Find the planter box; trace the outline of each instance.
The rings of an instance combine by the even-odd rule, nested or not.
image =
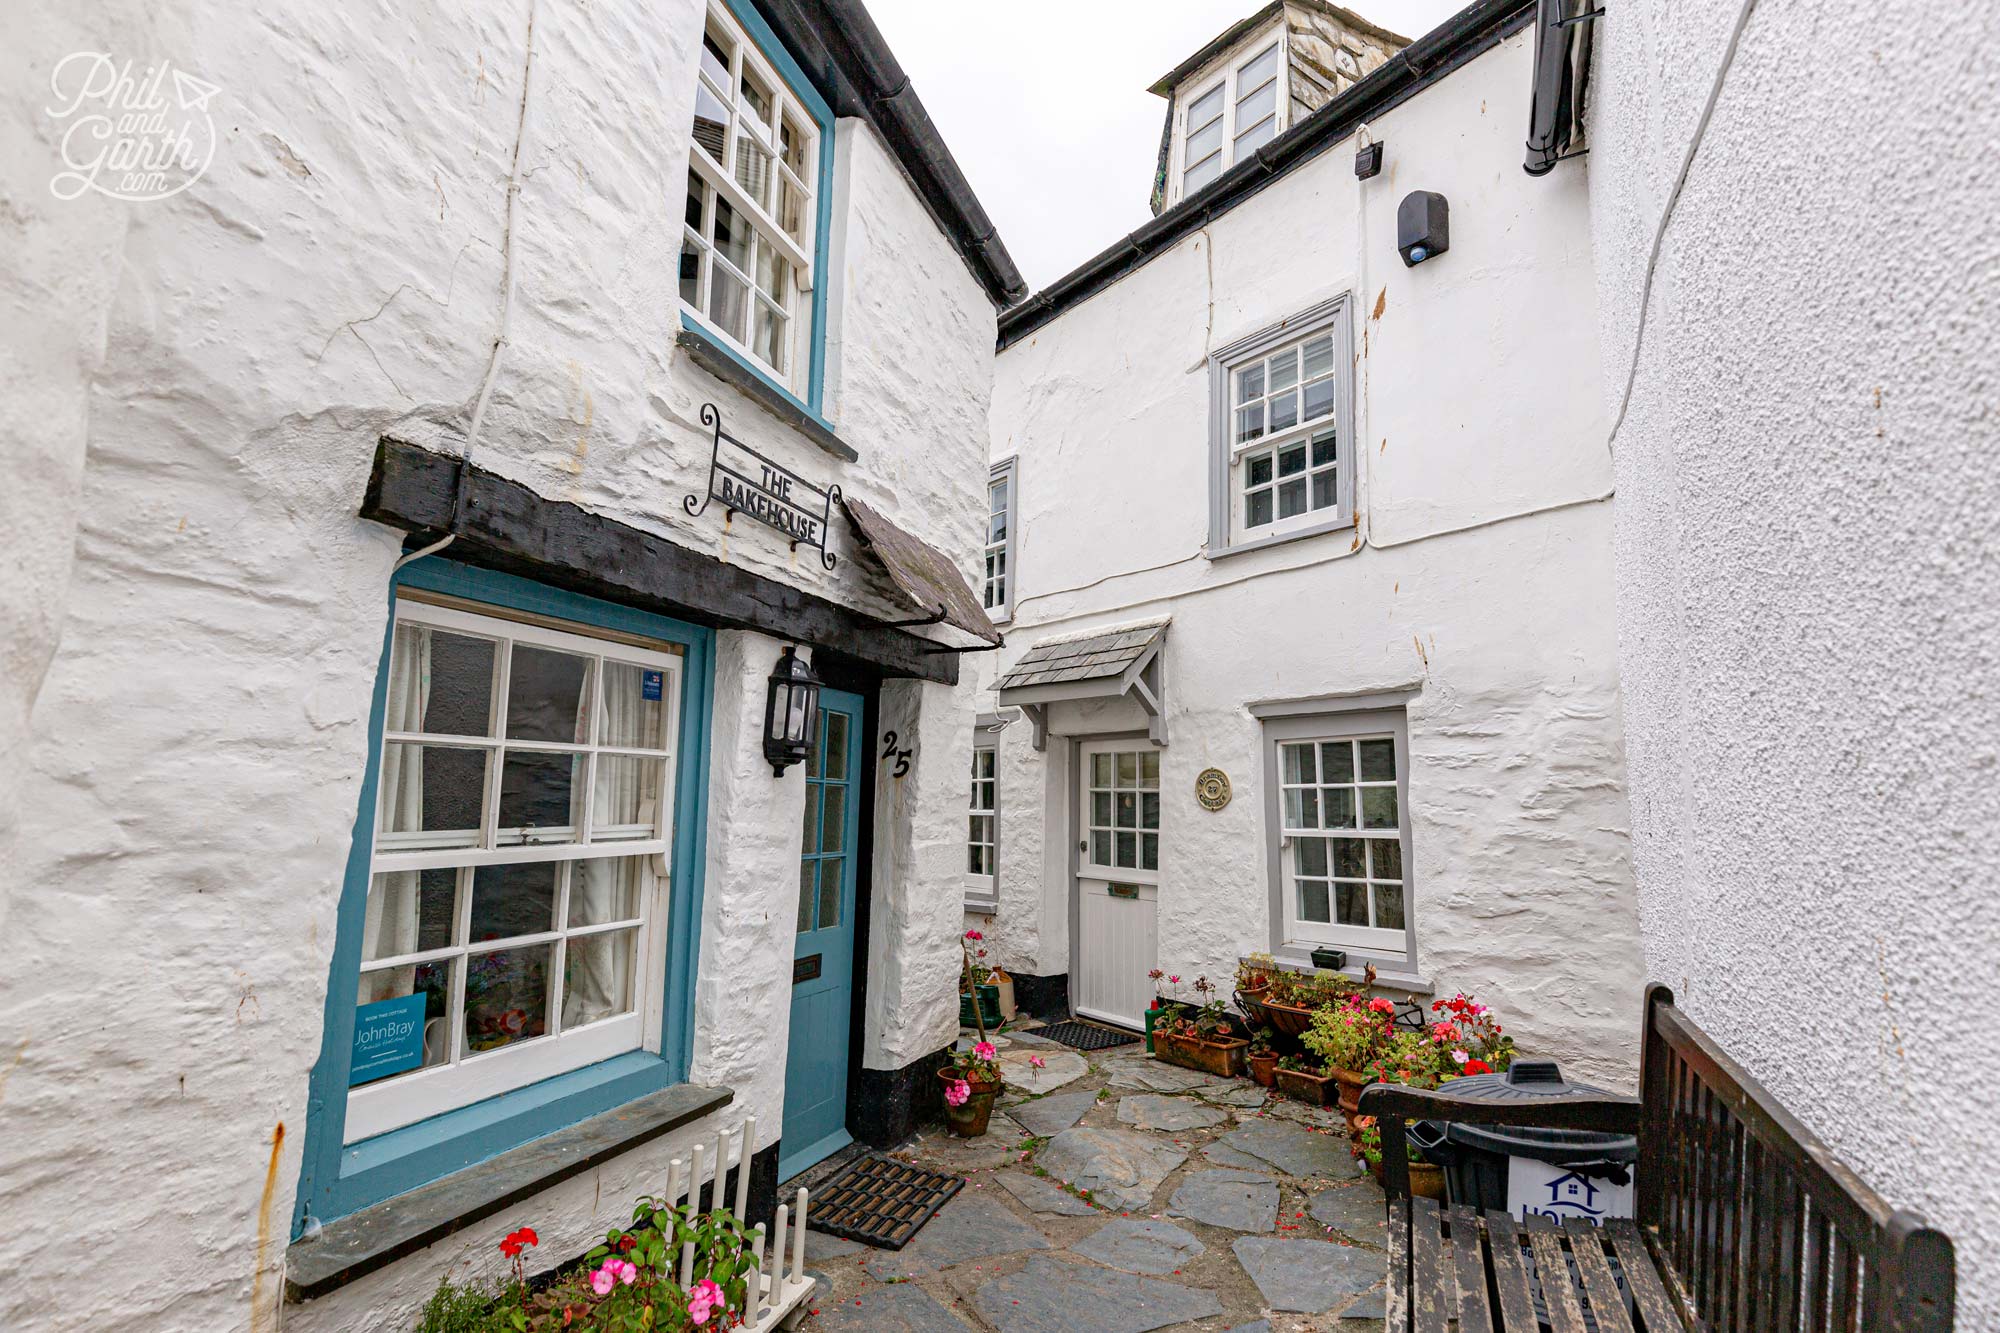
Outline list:
[[[1242,1040],[1210,1041],[1161,1033],[1154,1036],[1155,1055],[1167,1062],[1186,1068],[1223,1077],[1234,1077],[1243,1074],[1248,1041]]]
[[[1324,1107],[1335,1103],[1337,1084],[1331,1076],[1317,1075],[1303,1071],[1278,1067],[1275,1072],[1279,1091],[1292,1099],[1311,1105]]]
[[[986,1028],[989,1034],[1000,1025],[999,989],[996,985],[986,984],[976,988]],[[961,1003],[959,1023],[961,1027],[971,1028],[977,1026],[972,997],[961,994]]]
[[[1310,1029],[1314,1010],[1285,1004],[1276,1004],[1264,999],[1258,1003],[1264,1022],[1280,1033],[1292,1037],[1300,1037]]]

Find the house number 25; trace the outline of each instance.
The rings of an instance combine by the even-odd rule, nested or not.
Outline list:
[[[913,748],[897,748],[899,733],[890,730],[884,737],[884,749],[881,758],[884,764],[894,760],[893,776],[899,778],[907,776],[913,754]]]

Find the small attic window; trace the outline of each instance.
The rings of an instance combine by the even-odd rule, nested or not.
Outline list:
[[[1283,129],[1288,102],[1285,86],[1284,34],[1282,29],[1261,33],[1202,82],[1190,84],[1178,99],[1183,107],[1178,144],[1178,185],[1172,203],[1193,194],[1272,139]]]

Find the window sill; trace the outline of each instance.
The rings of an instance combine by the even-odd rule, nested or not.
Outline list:
[[[681,1084],[653,1093],[326,1224],[317,1236],[293,1242],[286,1253],[286,1299],[295,1303],[315,1299],[497,1213],[523,1199],[732,1103],[733,1090]]]
[[[1375,962],[1377,970],[1375,985],[1377,989],[1411,995],[1430,995],[1436,993],[1431,978],[1404,969],[1404,964],[1358,955],[1353,948],[1347,948],[1349,965],[1340,974],[1358,982],[1365,979],[1365,967],[1370,961]],[[1308,973],[1316,971],[1311,961],[1311,947],[1287,944],[1274,951],[1273,956],[1283,970]]]
[[[1313,537],[1355,529],[1356,524],[1352,516],[1238,543],[1205,549],[1204,554],[1211,561],[1219,560]]]
[[[840,460],[850,462],[858,461],[858,452],[836,436],[831,427],[795,396],[784,390],[683,312],[682,330],[676,337],[676,345],[688,352],[695,363],[716,378],[737,389],[784,424],[793,428],[822,450]]]
[[[997,915],[999,908],[997,900],[976,899],[968,896],[964,902],[964,911],[968,913],[992,917]]]

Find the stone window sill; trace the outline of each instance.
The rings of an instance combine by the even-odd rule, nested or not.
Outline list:
[[[732,1103],[733,1090],[680,1084],[652,1093],[419,1187],[326,1224],[317,1236],[293,1242],[286,1254],[286,1299],[295,1303],[314,1299],[428,1246],[557,1183]]]
[[[1375,987],[1380,990],[1415,996],[1434,994],[1434,985],[1428,977],[1375,960],[1377,965]],[[1274,951],[1273,955],[1282,970],[1306,973],[1315,972],[1308,949],[1287,946]],[[1341,974],[1357,982],[1365,980],[1365,965],[1370,959],[1358,956],[1349,948],[1349,966],[1341,970]]]
[[[781,422],[793,428],[825,452],[842,461],[855,462],[859,454],[792,395],[780,389],[745,363],[731,350],[689,320],[676,336],[676,345],[688,352],[692,360],[709,374],[734,387]]]
[[[1328,534],[1353,530],[1357,525],[1352,515],[1345,518],[1332,520],[1288,531],[1239,542],[1206,548],[1204,554],[1211,562]]]

